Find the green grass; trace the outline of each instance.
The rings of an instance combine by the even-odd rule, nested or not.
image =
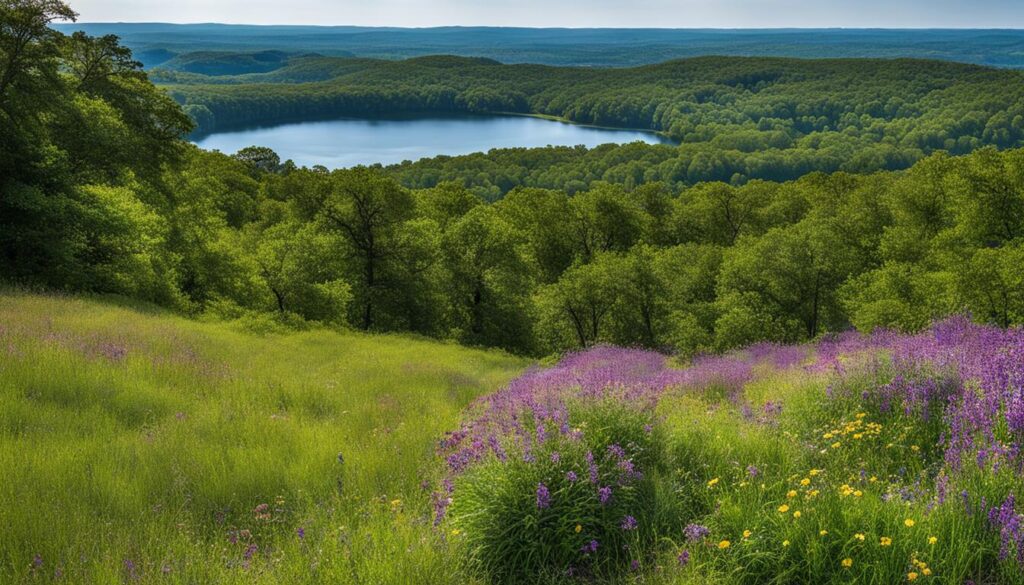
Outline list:
[[[361,583],[486,584],[516,568],[518,549],[543,555],[566,543],[570,558],[597,525],[592,511],[559,501],[560,533],[502,537],[524,510],[534,515],[538,480],[529,465],[485,466],[466,476],[481,478],[477,492],[456,489],[449,519],[435,529],[431,498],[445,466],[433,450],[445,431],[456,428],[473,398],[497,389],[530,364],[512,356],[401,336],[377,336],[321,330],[255,335],[255,324],[204,323],[117,302],[5,292],[0,301],[0,583]],[[1024,495],[1024,482],[1014,467],[946,469],[936,444],[943,428],[940,414],[923,423],[917,413],[880,408],[874,394],[892,373],[885,367],[851,371],[844,378],[764,366],[739,394],[756,414],[768,400],[784,406],[768,420],[745,416],[736,399],[714,388],[668,390],[656,407],[659,464],[651,467],[644,503],[629,508],[643,522],[628,552],[638,570],[601,572],[602,582],[689,585],[708,583],[841,584],[942,583],[1021,583],[1024,573],[1013,559],[999,560],[1000,541],[981,512],[1010,494]],[[690,522],[706,525],[711,534],[698,542],[686,542],[683,527]],[[640,444],[624,430],[600,441]],[[623,511],[609,510],[607,531],[616,531]],[[492,511],[506,514],[497,522],[473,523]],[[554,575],[544,582],[587,582]],[[570,488],[549,481],[558,498]],[[685,567],[676,560],[683,549],[691,555]],[[947,477],[949,498],[936,497]],[[971,494],[967,513],[960,491]],[[617,535],[601,534],[610,547]]]
[[[473,398],[499,387],[528,364],[512,356],[405,337],[316,331],[259,336],[230,325],[199,323],[142,307],[119,306],[114,302],[7,292],[0,297],[0,583],[119,583],[127,581],[170,583],[461,583],[473,580],[453,566],[445,540],[432,530],[429,492],[421,484],[438,476],[433,447],[444,431],[457,426],[460,412]]]

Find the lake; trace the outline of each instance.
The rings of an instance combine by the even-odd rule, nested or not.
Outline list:
[[[324,165],[330,169],[381,163],[386,165],[440,155],[460,155],[489,150],[493,148],[585,145],[591,147],[607,143],[627,143],[637,141],[652,143],[671,143],[668,139],[651,132],[590,127],[525,116],[456,115],[378,119],[341,119],[326,121],[302,122],[213,133],[195,141],[198,146],[231,154],[245,147],[254,145],[270,147],[284,160],[291,159],[300,166]]]

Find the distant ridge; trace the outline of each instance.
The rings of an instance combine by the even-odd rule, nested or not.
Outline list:
[[[662,62],[671,59],[706,55],[820,58],[870,57],[887,58],[906,57],[936,59],[1009,68],[1024,68],[1024,29],[788,29],[536,28],[475,26],[451,26],[427,28],[375,27],[340,25],[268,25],[208,23],[186,24],[156,23],[83,23],[54,25],[63,32],[83,30],[91,34],[116,34],[139,55],[159,55],[142,62],[151,67],[182,54],[198,51],[255,52],[269,50],[289,52],[316,52],[324,55],[398,59],[439,54],[488,58],[504,63],[527,63],[607,67],[632,66]]]

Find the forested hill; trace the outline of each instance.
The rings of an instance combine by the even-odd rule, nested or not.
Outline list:
[[[1024,67],[1024,32],[1015,30],[744,29],[598,29],[474,27],[447,27],[410,29],[339,26],[259,26],[212,24],[110,23],[57,24],[57,29],[67,33],[82,30],[92,35],[117,34],[147,66],[155,66],[181,54],[197,51],[252,52],[270,50],[293,52],[312,51],[327,55],[354,54],[361,57],[396,59],[435,54],[490,57],[505,63],[537,63],[554,65],[611,66],[633,66],[702,55],[779,56],[808,58],[903,57],[938,59],[1006,67]]]
[[[984,145],[1018,147],[1024,139],[1024,73],[955,63],[911,60],[807,60],[778,58],[702,57],[626,69],[597,69],[501,64],[489,59],[436,56],[397,61],[311,57],[292,58],[285,66],[265,74],[214,77],[157,70],[152,76],[207,130],[256,123],[417,112],[511,112],[549,115],[580,123],[657,130],[682,143],[681,147],[633,145],[585,150],[563,148],[509,151],[455,158],[444,157],[391,169],[409,187],[431,187],[446,179],[464,181],[480,195],[495,199],[517,185],[580,190],[599,180],[632,185],[654,180],[681,186],[706,180],[741,181],[753,178],[788,180],[816,170],[857,172],[904,168],[937,149],[964,154]]]

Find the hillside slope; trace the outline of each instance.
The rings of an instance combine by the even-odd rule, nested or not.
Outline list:
[[[319,331],[259,336],[229,326],[191,322],[165,313],[90,300],[0,292],[0,487],[0,583],[36,582],[115,583],[137,579],[187,583],[274,582],[412,582],[446,582],[451,578],[418,519],[430,506],[420,483],[432,476],[434,443],[443,430],[456,424],[458,413],[472,398],[501,385],[526,365],[523,359],[399,336],[375,336]],[[381,563],[379,559],[401,554],[407,563]],[[259,569],[244,571],[258,557]]]

